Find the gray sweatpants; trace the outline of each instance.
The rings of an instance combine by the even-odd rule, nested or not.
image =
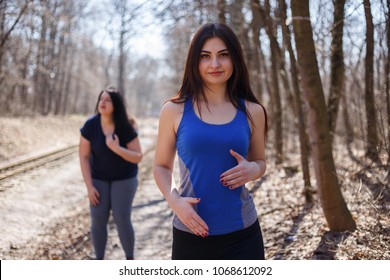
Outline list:
[[[107,226],[110,214],[110,210],[112,210],[114,221],[117,227],[119,238],[127,259],[134,257],[134,232],[131,220],[131,211],[133,199],[137,190],[138,182],[137,177],[118,181],[105,181],[93,179],[93,183],[100,195],[98,205],[94,206],[90,203],[91,223],[91,235],[93,244],[95,251],[96,259],[103,259],[104,257],[108,234],[107,231]]]

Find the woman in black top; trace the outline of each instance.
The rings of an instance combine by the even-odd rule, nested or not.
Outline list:
[[[137,132],[128,117],[122,96],[115,88],[108,88],[100,93],[96,107],[96,114],[87,120],[81,130],[81,136],[79,149],[81,170],[87,189],[90,203],[91,223],[91,234],[96,256],[96,259],[103,259],[107,240],[107,225],[111,209],[118,231],[119,237],[127,259],[134,259],[134,233],[131,221],[131,206],[138,184],[137,180],[138,164],[142,158],[142,152]]]

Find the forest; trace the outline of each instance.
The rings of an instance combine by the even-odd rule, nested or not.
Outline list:
[[[315,203],[318,195],[328,227],[335,232],[354,231],[358,226],[345,201],[342,191],[344,181],[336,165],[336,159],[342,150],[349,160],[359,162],[359,170],[349,170],[359,177],[360,183],[376,188],[373,199],[384,215],[389,215],[390,198],[390,0],[139,0],[68,0],[0,0],[0,117],[15,118],[23,117],[89,115],[93,113],[98,95],[107,85],[115,85],[120,89],[126,99],[129,112],[138,118],[157,118],[164,101],[176,94],[180,84],[189,43],[195,31],[203,24],[209,22],[222,22],[231,26],[240,39],[250,73],[252,88],[266,109],[269,117],[269,132],[267,142],[267,159],[277,166],[282,166],[286,172],[302,172],[303,197],[306,203]],[[369,170],[378,172],[378,180],[374,181],[364,174]],[[297,164],[290,163],[296,154]],[[388,224],[383,226],[388,232],[390,228]]]

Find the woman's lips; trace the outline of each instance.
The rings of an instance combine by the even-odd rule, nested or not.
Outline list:
[[[222,74],[224,72],[220,71],[212,71],[214,72],[209,72],[210,75],[214,76],[218,76]]]

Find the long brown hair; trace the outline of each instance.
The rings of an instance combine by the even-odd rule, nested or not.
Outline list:
[[[110,95],[114,109],[113,113],[113,117],[115,128],[116,133],[121,137],[123,137],[123,133],[127,131],[129,125],[136,130],[136,125],[134,119],[128,115],[126,108],[125,101],[123,96],[116,87],[110,86],[100,92],[96,105],[95,109],[95,113],[99,115],[98,109],[99,101],[103,93],[106,92]]]
[[[204,91],[205,85],[199,73],[199,63],[202,49],[206,41],[211,38],[216,37],[220,38],[225,44],[232,60],[234,69],[232,75],[228,80],[227,91],[230,102],[237,108],[243,110],[252,123],[254,123],[244,104],[238,100],[244,99],[258,104],[263,107],[265,114],[266,114],[265,108],[255,96],[251,88],[249,80],[249,75],[240,42],[234,32],[227,25],[220,23],[209,23],[202,26],[195,34],[191,42],[187,58],[181,86],[176,96],[169,100],[175,103],[181,103],[190,98],[198,104],[198,109],[200,113],[199,100],[204,99],[207,105],[207,98]],[[265,133],[268,129],[267,124],[267,114],[265,117]]]

